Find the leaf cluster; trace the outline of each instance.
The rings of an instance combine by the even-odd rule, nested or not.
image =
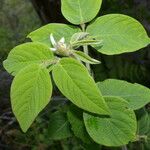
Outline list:
[[[30,33],[28,37],[33,41],[28,43],[22,44],[12,49],[7,58],[3,63],[6,70],[11,74],[15,76],[11,88],[11,102],[13,111],[23,131],[26,132],[37,116],[46,106],[50,102],[52,94],[52,78],[60,91],[64,96],[74,104],[77,108],[70,107],[67,116],[62,112],[55,112],[50,119],[49,133],[51,138],[56,139],[66,138],[70,136],[72,132],[68,131],[71,123],[71,128],[75,136],[88,143],[92,141],[105,146],[120,146],[125,145],[131,142],[139,140],[140,135],[137,134],[137,120],[134,110],[140,109],[150,102],[150,90],[147,88],[138,84],[133,84],[123,81],[110,79],[96,84],[94,80],[83,63],[94,64],[100,63],[100,61],[96,60],[83,51],[79,51],[81,47],[91,46],[101,53],[109,55],[112,55],[135,51],[147,46],[150,42],[150,39],[142,25],[136,20],[128,16],[120,14],[110,14],[99,17],[93,21],[100,9],[103,0],[90,0],[80,0],[76,1],[72,0],[62,0],[62,13],[66,19],[74,25],[59,24],[53,23],[40,28]],[[85,26],[86,23],[92,21],[88,26]]]

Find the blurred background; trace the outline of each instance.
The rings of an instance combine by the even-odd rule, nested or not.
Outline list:
[[[36,29],[45,24],[53,22],[64,23],[68,23],[62,15],[60,9],[61,7],[60,0],[0,0],[0,150],[31,150],[29,149],[42,150],[48,149],[57,150],[61,149],[70,150],[74,149],[78,150],[83,148],[79,147],[78,140],[73,138],[65,140],[57,141],[53,141],[49,136],[48,127],[49,129],[49,115],[55,107],[56,104],[53,104],[53,108],[48,106],[40,115],[32,126],[30,130],[25,134],[21,132],[13,114],[12,114],[9,96],[11,81],[12,83],[12,78],[4,69],[2,65],[3,60],[5,60],[10,50],[15,46],[19,44],[27,41],[26,36],[32,31]],[[150,88],[150,46],[146,48],[133,53],[113,56],[109,56],[103,55],[94,51],[91,51],[91,55],[96,58],[101,60],[103,64],[92,66],[96,82],[97,81],[102,81],[108,78],[112,78],[121,79],[132,82],[136,82],[144,85]],[[98,16],[110,13],[120,13],[132,16],[141,22],[147,31],[150,37],[150,0],[103,0],[103,4],[100,12]],[[59,100],[58,95],[56,90],[54,97]],[[89,149],[89,147],[83,149]],[[135,149],[137,150],[137,146]]]

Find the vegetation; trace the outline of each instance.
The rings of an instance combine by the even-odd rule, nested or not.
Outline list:
[[[11,99],[12,109],[18,121],[23,132],[29,131],[25,135],[18,131],[14,131],[16,137],[15,141],[21,148],[46,149],[91,149],[134,149],[138,147],[145,150],[149,148],[150,121],[148,109],[148,105],[150,97],[150,90],[142,85],[130,83],[122,80],[110,79],[103,81],[97,70],[99,67],[90,67],[101,63],[101,60],[92,58],[93,54],[99,55],[99,52],[105,55],[114,55],[129,52],[133,52],[147,46],[150,42],[150,39],[141,24],[136,20],[128,16],[119,14],[110,14],[99,17],[92,22],[101,7],[101,0],[97,0],[91,10],[92,0],[86,1],[86,8],[84,0],[75,2],[62,0],[62,13],[66,19],[74,25],[59,24],[53,23],[40,28],[30,33],[28,36],[32,41],[18,46],[12,49],[7,58],[3,63],[6,70],[11,74],[15,76],[11,88]],[[50,103],[45,111],[41,111],[49,103],[52,92],[52,84],[54,89],[53,96]],[[67,98],[61,97],[56,97],[56,95],[61,95],[58,90]],[[100,81],[96,83],[93,78]],[[90,12],[86,11],[89,6]],[[85,23],[92,21],[89,25]],[[36,116],[40,113],[39,117]]]

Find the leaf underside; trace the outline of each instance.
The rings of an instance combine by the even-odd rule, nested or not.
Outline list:
[[[147,88],[141,85],[136,83],[134,84],[130,83],[126,81],[112,79],[108,79],[103,82],[98,82],[97,84],[99,88],[102,93],[103,96],[115,96],[120,97],[128,101],[129,105],[130,108],[135,110],[141,108],[150,102],[150,90]]]
[[[52,72],[54,80],[57,86],[64,96],[65,96],[73,103],[79,107],[83,109],[94,113],[103,114],[109,114],[109,111],[107,106],[99,90],[91,76],[89,74],[86,68],[76,60],[71,58],[64,58],[60,60],[58,64],[54,67]]]
[[[54,58],[53,54],[49,49],[48,47],[44,45],[37,42],[32,42],[28,43],[22,44],[18,46],[11,50],[11,51],[8,56],[8,57],[3,63],[5,69],[11,74],[15,76],[20,70],[29,65],[34,64],[41,64],[47,61],[53,60]]]
[[[92,114],[84,113],[84,116],[83,114],[85,124],[87,131],[93,140],[97,143],[107,146],[120,146],[128,144],[131,140],[135,139],[136,130],[137,128],[136,121],[136,117],[133,111],[127,108],[128,105],[126,101],[120,98],[114,97],[106,97],[105,99],[110,109],[111,113],[111,114],[110,118],[101,117],[90,115]]]
[[[33,64],[27,67],[26,67],[19,72],[14,79],[11,88],[11,102],[13,111],[23,131],[26,132],[27,130],[30,126],[39,113],[39,112],[43,110],[45,106],[49,103],[52,92],[52,86],[48,70],[37,64]]]

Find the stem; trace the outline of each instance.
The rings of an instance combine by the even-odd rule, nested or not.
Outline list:
[[[88,46],[86,44],[84,47],[83,45],[83,50],[85,54],[89,55]],[[88,70],[91,75],[92,73],[91,68],[89,63],[85,63],[85,65]],[[85,32],[85,28],[86,28],[85,24],[81,24],[82,31]]]
[[[122,150],[128,150],[127,146],[125,144],[123,147],[122,145]]]
[[[88,46],[83,46],[84,53],[88,55],[89,55],[88,48]],[[90,64],[89,63],[85,63],[86,66],[90,74],[92,73],[91,70]]]

